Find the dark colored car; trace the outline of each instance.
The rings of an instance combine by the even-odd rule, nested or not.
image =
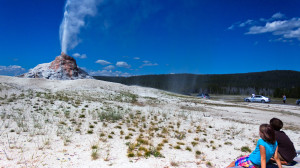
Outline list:
[[[198,94],[197,97],[203,98],[210,99],[210,98],[209,94],[205,93],[200,93],[202,94]]]
[[[296,102],[297,105],[300,105],[300,100],[299,98]]]

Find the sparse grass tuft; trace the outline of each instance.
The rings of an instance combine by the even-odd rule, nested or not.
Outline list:
[[[95,144],[91,146],[91,149],[96,150],[99,148],[98,145],[99,144]]]
[[[227,141],[228,142],[223,143],[226,145],[232,145],[232,143]]]
[[[207,161],[206,164],[207,167],[212,167],[213,166],[211,162],[209,161]]]
[[[242,148],[241,146],[241,151],[244,152],[251,152],[251,149],[247,146],[243,146]]]
[[[175,136],[177,139],[182,140],[186,137],[186,133],[184,132],[178,132]]]
[[[172,161],[171,160],[170,165],[174,167],[178,167],[179,165],[179,163],[174,161]]]
[[[93,149],[92,152],[91,156],[92,160],[97,160],[99,157],[98,150],[97,149]]]
[[[134,153],[130,152],[132,153],[128,153],[128,157],[130,158],[135,156]]]
[[[93,130],[88,130],[87,133],[89,134],[93,134]]]
[[[173,148],[177,149],[181,149],[180,145],[178,145]]]
[[[191,151],[192,151],[191,147],[187,146],[186,149],[186,150]]]
[[[202,154],[201,151],[198,150],[194,153],[197,155],[201,155]]]
[[[101,121],[115,121],[119,120],[123,118],[123,115],[121,113],[110,108],[108,109],[106,110],[108,111],[103,111],[98,113],[98,115]]]

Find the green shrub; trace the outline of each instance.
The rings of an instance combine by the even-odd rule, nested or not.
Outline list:
[[[123,118],[123,115],[119,112],[115,111],[111,109],[108,110],[110,111],[103,112],[99,112],[98,115],[101,121],[114,121],[119,120]]]
[[[98,145],[93,145],[92,144],[91,149],[98,149]]]
[[[192,151],[191,147],[188,147],[187,145],[186,150],[191,151]]]
[[[91,153],[92,160],[95,160],[99,158],[99,154],[98,154],[97,150],[92,150],[92,155]]]
[[[223,144],[228,145],[232,145],[232,143],[230,142],[226,142]]]
[[[178,145],[173,148],[177,149],[181,149],[180,145]]]
[[[128,157],[134,157],[135,156],[134,153],[128,153]]]
[[[241,146],[241,151],[244,152],[251,152],[251,149],[247,146],[243,146],[242,148]]]
[[[212,167],[212,163],[208,161],[206,163],[207,167]]]

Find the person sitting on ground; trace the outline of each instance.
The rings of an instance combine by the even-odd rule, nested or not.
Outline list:
[[[288,136],[283,131],[279,131],[281,130],[283,126],[283,122],[280,119],[276,118],[272,118],[270,121],[270,123],[271,127],[275,130],[275,134],[276,140],[278,144],[278,156],[281,161],[281,164],[287,165],[291,163],[296,156],[297,154],[294,146],[292,142]],[[273,158],[272,160],[274,160]]]
[[[281,163],[278,157],[278,152],[277,142],[275,138],[275,133],[272,127],[268,124],[261,124],[259,128],[259,135],[261,139],[258,140],[255,150],[249,155],[244,156],[237,159],[237,161],[234,161],[227,166],[227,168],[233,167],[235,166],[239,166],[251,168],[257,168],[261,165],[261,168],[266,168],[267,163],[274,154],[274,156],[275,160],[279,168],[282,168]]]

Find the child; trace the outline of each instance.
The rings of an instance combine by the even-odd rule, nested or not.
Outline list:
[[[244,156],[234,161],[229,165],[228,164],[227,168],[237,166],[253,168],[257,168],[261,165],[261,168],[266,168],[266,164],[270,159],[273,155],[279,168],[282,168],[281,163],[278,157],[277,147],[277,143],[275,137],[275,133],[273,129],[270,125],[266,124],[261,124],[259,130],[259,134],[261,138],[261,139],[258,140],[257,145],[254,151],[249,155]]]
[[[283,126],[283,122],[280,119],[276,118],[272,118],[270,121],[270,123],[271,127],[275,130],[276,140],[278,144],[278,156],[281,162],[281,164],[283,164],[287,165],[291,163],[296,156],[297,154],[294,146],[292,142],[286,134],[282,131],[279,130],[281,130]]]

